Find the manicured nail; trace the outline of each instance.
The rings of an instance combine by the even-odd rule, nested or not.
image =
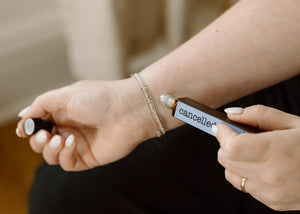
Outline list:
[[[69,137],[67,138],[65,143],[66,147],[71,147],[73,145],[74,139],[74,135],[69,135],[71,136],[67,136]]]
[[[22,137],[20,134],[19,130],[20,129],[16,128],[16,134],[18,137]]]
[[[18,117],[22,117],[28,110],[29,112],[30,106],[27,107],[23,109],[18,113]]]
[[[212,132],[214,135],[215,136],[216,136],[218,129],[216,125],[212,125]]]
[[[242,114],[244,109],[240,107],[232,107],[224,109],[225,112],[229,114]]]
[[[51,139],[50,144],[49,146],[54,149],[58,148],[61,144],[61,138],[59,136],[55,136]]]
[[[45,131],[40,131],[37,135],[36,137],[36,141],[40,144],[44,144],[47,140],[47,135]]]

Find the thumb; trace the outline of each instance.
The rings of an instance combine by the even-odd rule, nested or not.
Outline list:
[[[221,148],[225,148],[229,142],[231,142],[234,138],[238,136],[238,134],[232,130],[229,126],[219,123],[221,124],[213,125],[212,130],[213,133],[219,142],[221,147]]]
[[[262,105],[254,105],[238,111],[237,112],[237,108],[228,108],[224,110],[227,114],[228,118],[234,121],[255,127],[257,127],[261,130],[266,131],[277,130],[288,129],[293,128],[300,124],[300,119],[298,116],[286,113],[282,111]]]
[[[31,105],[28,111],[22,115],[22,118],[32,117],[33,118],[44,118],[46,117],[53,112],[54,112],[65,109],[67,105],[67,104],[71,98],[71,94],[69,89],[67,88],[69,87],[65,87],[58,89],[49,91],[37,97]]]

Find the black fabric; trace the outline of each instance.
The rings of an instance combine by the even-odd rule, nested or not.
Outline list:
[[[134,214],[167,213],[196,213],[215,214],[228,213],[232,214],[279,213],[270,209],[250,196],[237,190],[224,179],[224,169],[217,162],[218,143],[215,138],[188,125],[186,125],[169,132],[161,138],[149,140],[141,144],[128,156],[117,162],[90,170],[81,172],[65,172],[58,166],[42,165],[38,170],[30,194],[29,204],[31,214],[44,213],[130,213]],[[255,104],[262,104],[271,106],[300,116],[300,103],[299,99],[300,91],[300,75],[290,80],[248,96],[230,104],[227,106],[247,106]]]

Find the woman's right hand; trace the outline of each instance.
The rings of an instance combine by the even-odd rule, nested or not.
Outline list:
[[[62,168],[68,171],[75,171],[88,169],[113,162],[122,158],[128,154],[141,142],[147,139],[155,136],[155,130],[151,116],[143,99],[142,94],[135,79],[132,78],[123,80],[106,82],[102,81],[81,81],[71,85],[45,93],[36,98],[28,110],[20,116],[22,118],[18,125],[17,131],[21,137],[28,137],[24,132],[23,128],[24,120],[29,117],[36,118],[50,118],[55,125],[52,134],[42,130],[30,137],[30,145],[34,151],[42,154],[47,163],[52,164],[60,164]]]

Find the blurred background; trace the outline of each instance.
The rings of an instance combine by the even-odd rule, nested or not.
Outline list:
[[[48,90],[66,85],[82,79],[97,79],[110,80],[128,77],[132,73],[137,72],[177,47],[206,26],[235,3],[230,0],[72,0],[51,0],[47,1],[31,0],[1,0],[0,5],[0,213],[27,213],[27,199],[34,176],[35,171],[42,161],[41,156],[31,151],[27,141],[16,137],[15,130],[18,119],[17,115],[19,111],[30,104],[36,96]]]

